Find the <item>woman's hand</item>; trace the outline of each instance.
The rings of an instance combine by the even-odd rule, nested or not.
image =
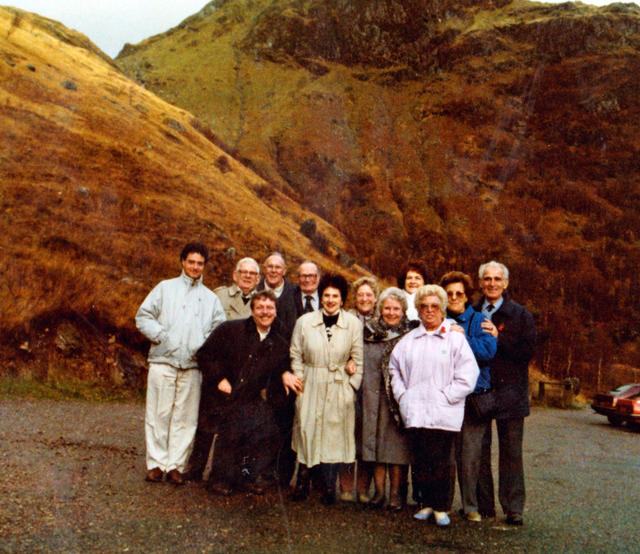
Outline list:
[[[219,382],[217,387],[219,391],[220,391],[225,394],[229,395],[232,391],[232,387],[228,380],[225,378]]]
[[[452,324],[450,328],[451,330],[452,331],[459,332],[463,334],[465,334],[464,328],[457,324]]]
[[[357,371],[357,366],[353,360],[349,359],[346,364],[345,367],[345,371],[349,376],[354,375]]]

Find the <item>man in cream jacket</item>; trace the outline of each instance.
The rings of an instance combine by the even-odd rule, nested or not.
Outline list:
[[[201,373],[198,369],[195,354],[215,327],[225,320],[224,310],[217,296],[202,283],[202,275],[208,256],[208,249],[201,243],[188,243],[183,249],[180,256],[183,271],[179,277],[162,281],[149,293],[136,314],[136,324],[141,333],[152,342],[148,357],[149,368],[146,401],[145,428],[147,481],[162,481],[165,474],[168,481],[177,484],[182,484],[188,458],[192,448],[197,424],[202,378]]]

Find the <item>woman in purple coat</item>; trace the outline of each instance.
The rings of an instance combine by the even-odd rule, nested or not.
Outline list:
[[[463,333],[451,329],[452,321],[446,320],[447,294],[439,285],[425,285],[416,292],[415,303],[421,325],[403,337],[392,351],[389,366],[393,393],[398,403],[403,423],[408,432],[413,454],[412,474],[413,494],[421,509],[413,516],[417,519],[428,520],[433,516],[438,526],[449,526],[450,520],[447,513],[450,509],[455,477],[452,451],[457,434],[461,429],[464,413],[465,397],[473,391],[479,372],[474,355]]]

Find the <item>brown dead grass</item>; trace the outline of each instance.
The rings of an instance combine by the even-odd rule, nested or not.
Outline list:
[[[200,240],[209,245],[214,254],[204,281],[212,287],[228,282],[234,260],[222,256],[232,246],[239,256],[250,255],[262,260],[273,248],[283,251],[293,263],[311,257],[326,269],[339,270],[338,259],[320,255],[298,231],[300,223],[312,216],[214,144],[190,113],[174,107],[127,79],[102,57],[84,48],[87,39],[60,26],[57,32],[50,32],[52,23],[26,13],[0,7],[0,175],[1,189],[0,249],[4,262],[0,269],[0,328],[15,344],[4,345],[4,353],[17,348],[43,314],[54,320],[57,314],[79,314],[133,336],[133,316],[143,298],[160,279],[173,276],[179,272],[178,253],[187,240]],[[341,250],[348,246],[343,236],[324,222],[322,229]],[[52,379],[56,377],[55,363],[41,359]],[[268,191],[269,204],[255,193]]]
[[[596,384],[598,370],[618,361],[638,365],[640,312],[633,307],[640,282],[640,226],[638,222],[638,141],[639,101],[638,14],[631,5],[598,8],[579,3],[547,4],[521,0],[481,10],[481,2],[455,10],[455,17],[441,18],[436,55],[431,43],[421,52],[426,60],[437,55],[435,67],[410,71],[389,47],[389,66],[373,67],[327,61],[322,55],[324,45],[290,31],[291,13],[286,2],[236,0],[131,49],[116,62],[128,74],[205,121],[232,150],[249,159],[272,182],[335,225],[357,246],[360,260],[390,282],[407,256],[425,257],[434,278],[453,268],[475,274],[479,264],[494,257],[506,263],[513,276],[509,291],[534,313],[539,331],[538,365],[556,379],[572,376]],[[274,26],[273,35],[288,37],[279,47],[253,49],[265,17]],[[370,52],[370,44],[355,34],[336,37],[336,50]],[[322,1],[300,4],[295,16],[323,17]],[[388,22],[371,16],[371,25],[385,35]],[[346,4],[330,3],[337,8],[321,22],[328,25]]]

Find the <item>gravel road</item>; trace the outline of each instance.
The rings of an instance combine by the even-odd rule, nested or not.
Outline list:
[[[525,427],[525,454],[527,494],[524,528],[509,528],[493,521],[471,524],[453,513],[451,528],[443,529],[411,520],[412,506],[397,514],[365,510],[349,503],[324,508],[314,496],[302,503],[291,503],[274,491],[263,497],[234,496],[222,498],[209,495],[200,482],[178,487],[163,483],[153,484],[144,481],[143,405],[139,404],[99,404],[19,399],[0,399],[0,459],[4,473],[0,485],[0,551],[14,552],[402,552],[640,552],[638,533],[640,521],[640,432],[611,426],[589,409],[573,410],[535,408]]]

